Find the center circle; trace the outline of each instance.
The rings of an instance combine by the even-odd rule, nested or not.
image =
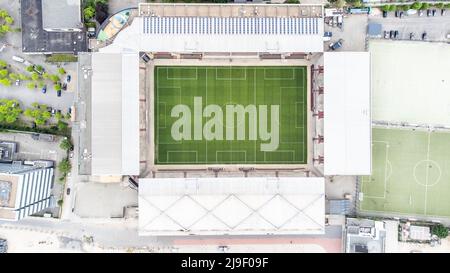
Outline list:
[[[432,160],[420,160],[414,167],[413,174],[415,182],[422,186],[428,187],[436,185],[440,180],[442,173],[441,169],[438,163]]]

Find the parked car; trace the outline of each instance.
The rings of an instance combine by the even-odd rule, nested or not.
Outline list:
[[[47,86],[45,84],[44,87],[42,89],[42,93],[44,93],[45,94],[47,90]]]
[[[148,63],[151,59],[150,58],[146,53],[142,53],[142,55],[141,56],[144,61],[144,62]]]
[[[427,36],[427,33],[425,32],[423,32],[422,36],[422,40],[426,40]]]
[[[397,39],[399,32],[396,30],[395,29],[394,35],[394,39]]]
[[[21,81],[19,80],[21,79],[17,79],[15,82],[15,85],[18,86],[19,86]]]
[[[392,29],[389,33],[389,37],[391,40],[394,36],[394,32]]]
[[[411,32],[409,36],[409,37],[411,41],[414,37],[414,33]]]
[[[71,80],[71,75],[67,75],[66,77],[66,81],[68,84]]]
[[[17,56],[12,56],[12,59],[17,62],[23,63],[26,61],[22,58]]]
[[[385,39],[389,39],[389,32],[388,31],[384,31],[384,37]]]
[[[387,17],[388,12],[383,10],[382,16],[385,18]]]
[[[333,50],[333,51],[342,47],[343,40],[341,39],[340,38],[337,42],[330,44],[330,49]]]
[[[436,10],[434,8],[432,11],[432,16],[435,16],[436,12]]]
[[[49,107],[48,105],[47,110],[50,114],[52,111],[52,107]]]
[[[441,9],[441,16],[444,16],[446,13],[446,9]]]
[[[67,188],[66,193],[68,195],[70,195],[71,189],[69,188]]]
[[[402,18],[404,13],[402,10],[399,14],[399,17]]]
[[[60,90],[58,90],[57,93],[57,97],[61,97],[61,95],[62,91]]]
[[[398,17],[399,15],[399,11],[397,9],[395,12],[395,17]]]
[[[68,109],[68,113],[71,114],[72,112],[72,107],[69,107]]]
[[[427,11],[427,16],[429,17],[431,14],[431,10],[429,8]]]
[[[418,12],[418,16],[423,16],[424,13],[423,10],[419,10]]]
[[[63,83],[61,88],[63,89],[61,90],[67,90],[67,83],[65,82]]]
[[[54,115],[55,115],[57,111],[56,110],[54,107],[51,111],[51,114]]]

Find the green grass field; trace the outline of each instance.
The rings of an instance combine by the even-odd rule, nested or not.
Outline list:
[[[363,199],[360,205],[360,211],[391,212],[389,213],[425,216],[439,216],[446,217],[450,216],[450,133],[405,130],[401,129],[388,129],[374,128],[372,132],[372,160],[372,177],[362,177],[361,188],[363,195]]]
[[[303,164],[307,162],[307,94],[306,88],[307,78],[306,67],[210,67],[170,67],[160,66],[155,68],[155,164]],[[228,121],[228,105],[255,106],[257,120],[253,119],[257,134],[250,137],[251,114],[245,111],[245,118],[239,119],[237,115],[229,119],[234,121],[234,128]],[[191,114],[182,117],[190,119],[192,126],[186,126],[175,132],[182,131],[191,137],[177,139],[174,135],[173,131],[182,115],[173,115],[174,107],[181,104],[190,108]],[[219,135],[222,130],[223,138],[217,137],[208,139],[203,131],[196,129],[195,121],[200,121],[203,126],[213,117],[222,121],[209,129]],[[201,98],[203,109],[208,105],[217,105],[222,111],[221,116],[216,112],[207,117],[204,112],[195,110],[194,98]],[[273,133],[271,138],[264,137],[261,121],[263,116],[267,116],[267,131],[276,132],[271,124],[276,124],[278,128],[278,134]],[[268,150],[261,145],[278,142],[276,149]],[[245,137],[238,138],[238,130],[245,130]],[[267,104],[267,113],[262,111]],[[230,132],[235,138],[227,137]],[[279,137],[276,142],[275,134]]]

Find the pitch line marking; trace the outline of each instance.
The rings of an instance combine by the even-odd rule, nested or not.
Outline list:
[[[195,78],[191,77],[169,77],[169,68],[172,69],[175,67],[166,67],[167,74],[166,77],[167,80],[197,80],[198,78],[198,68],[195,68]],[[177,67],[177,69],[194,69],[191,67]]]
[[[266,76],[266,70],[272,69],[276,69],[274,68],[265,68],[263,69],[264,73],[264,80],[269,80],[267,81],[274,80],[295,80],[295,77],[294,68],[290,67],[291,68],[280,68],[283,69],[291,69],[292,75],[292,77],[290,78],[271,78]],[[277,69],[278,71],[278,68]]]
[[[167,163],[172,163],[169,161],[170,153],[181,153],[185,152],[186,153],[195,153],[196,157],[196,163],[198,163],[198,151],[190,150],[192,151],[185,151],[179,150],[181,151],[169,151],[165,152],[167,153]],[[175,162],[180,163],[190,163],[188,162],[179,162],[175,161]]]

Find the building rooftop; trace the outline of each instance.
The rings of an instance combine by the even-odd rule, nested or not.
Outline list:
[[[230,234],[234,235],[255,234],[323,234],[325,226],[325,210],[324,179],[317,177],[269,178],[253,177],[245,178],[203,178],[143,179],[139,179],[139,231],[141,235],[209,235]]]
[[[80,0],[42,0],[42,11],[43,29],[78,29],[83,27],[81,20],[81,11]]]
[[[171,17],[175,16],[178,17],[251,17],[298,17],[323,18],[323,9],[321,5],[311,5],[273,4],[269,5],[265,4],[208,4],[210,3],[201,4],[165,3],[167,4],[155,3],[139,3],[139,15],[144,16]]]
[[[43,27],[43,21],[42,0],[28,0],[26,1],[20,1],[21,5],[21,11],[22,49],[23,53],[75,53],[87,51],[87,43],[85,31],[72,32],[62,31],[46,31]]]
[[[384,222],[365,219],[347,218],[346,231],[346,253],[385,253],[385,247],[386,231],[384,226]]]

